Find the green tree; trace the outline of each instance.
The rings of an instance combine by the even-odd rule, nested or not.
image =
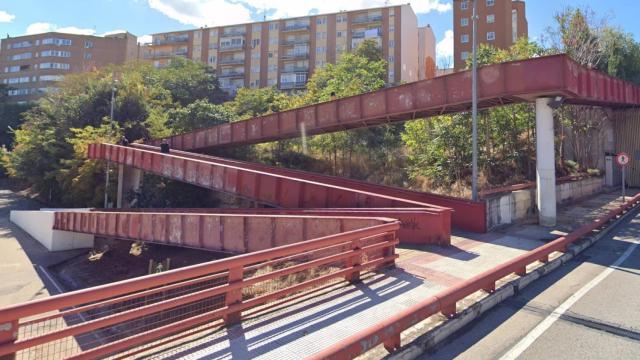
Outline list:
[[[178,134],[197,129],[233,121],[237,117],[231,110],[230,112],[226,106],[213,104],[204,99],[200,99],[186,106],[170,110],[167,115],[168,119],[166,124],[171,130],[173,134]]]

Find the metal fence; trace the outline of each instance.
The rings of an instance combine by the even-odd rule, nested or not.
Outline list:
[[[222,319],[227,324],[241,321],[243,311],[322,285],[343,279],[356,280],[361,272],[391,264],[395,261],[396,232],[400,225],[397,221],[229,258],[77,291],[0,309],[0,356],[13,355],[19,359],[95,358],[127,351],[139,352],[147,344]]]

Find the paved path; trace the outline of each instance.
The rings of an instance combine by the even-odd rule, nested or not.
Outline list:
[[[636,215],[620,225],[609,235],[556,271],[532,284],[519,295],[502,303],[456,335],[452,336],[453,341],[423,359],[548,359],[552,358],[573,359],[640,359],[640,245],[640,215]]]
[[[9,221],[10,210],[33,210],[39,208],[39,203],[29,200],[8,190],[0,190],[0,307],[8,305],[48,296],[59,291],[49,278],[47,273],[42,269],[77,255],[79,251],[68,251],[52,253],[18,227]]]

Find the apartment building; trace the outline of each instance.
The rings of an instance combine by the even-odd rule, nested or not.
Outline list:
[[[528,36],[528,25],[525,10],[525,2],[521,0],[476,0],[478,17],[477,28],[477,44],[490,44],[498,48],[507,49],[520,38]],[[453,27],[454,31],[454,67],[456,71],[464,69],[467,60],[472,54],[472,1],[466,0],[455,0],[454,7]]]
[[[119,64],[138,58],[138,48],[136,36],[129,33],[119,33],[102,37],[51,32],[17,37],[10,37],[0,40],[0,82],[7,85],[9,89],[8,94],[10,99],[15,102],[23,102],[36,100],[48,91],[55,91],[57,81],[61,80],[66,74],[89,71],[110,64]]]
[[[430,25],[418,28],[418,79],[422,80],[435,77],[436,73],[436,50],[435,52],[436,44],[436,40],[434,32]]]
[[[174,55],[204,62],[216,70],[222,87],[232,93],[242,86],[253,88],[275,86],[282,90],[302,89],[315,69],[323,67],[328,63],[334,63],[345,53],[352,51],[364,40],[371,39],[377,42],[389,64],[387,74],[389,83],[409,82],[418,80],[418,35],[417,18],[409,4],[402,5],[276,20],[175,32],[152,34],[152,44],[141,48],[141,57],[159,67],[167,66]]]

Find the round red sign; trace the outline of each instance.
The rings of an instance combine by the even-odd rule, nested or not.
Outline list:
[[[629,163],[630,159],[630,157],[627,153],[623,152],[621,152],[616,155],[616,163],[620,166],[625,166]]]

